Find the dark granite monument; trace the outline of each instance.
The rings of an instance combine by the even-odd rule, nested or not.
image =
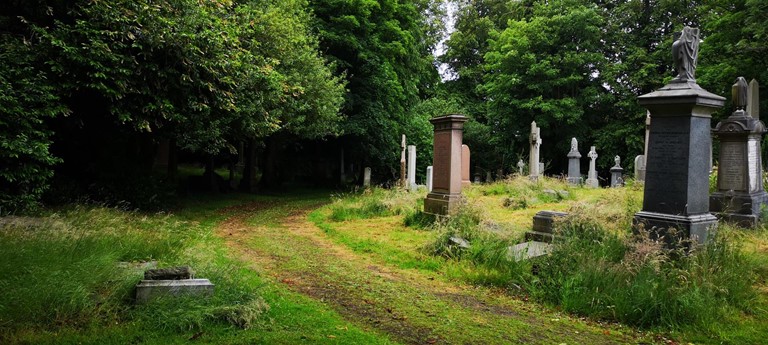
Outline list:
[[[572,138],[571,143],[571,149],[567,156],[569,160],[568,171],[568,176],[567,180],[569,184],[574,185],[580,185],[582,182],[582,178],[580,170],[580,161],[581,155],[578,149],[578,143],[576,138]]]
[[[709,156],[711,144],[711,113],[724,105],[725,98],[711,93],[701,88],[694,79],[699,41],[698,29],[686,27],[673,45],[673,56],[678,75],[667,85],[654,92],[639,96],[639,104],[649,110],[652,118],[649,134],[643,206],[641,211],[635,214],[632,225],[636,230],[645,229],[654,238],[666,235],[666,241],[671,242],[678,237],[704,243],[716,226],[717,218],[710,214],[708,186]]]
[[[433,156],[433,188],[424,201],[424,212],[437,215],[448,215],[455,210],[461,199],[462,153],[463,127],[468,118],[462,115],[449,115],[441,117],[430,119],[434,127]]]
[[[728,118],[718,123],[712,133],[720,139],[720,149],[718,169],[717,190],[710,197],[710,210],[716,213],[722,218],[738,223],[743,226],[756,226],[760,217],[761,206],[768,203],[768,193],[764,190],[762,180],[761,144],[762,138],[766,131],[765,125],[758,119],[752,116],[748,111],[752,109],[752,103],[759,102],[757,94],[757,83],[753,81],[749,86],[743,77],[739,77],[732,88],[733,102],[735,110]]]

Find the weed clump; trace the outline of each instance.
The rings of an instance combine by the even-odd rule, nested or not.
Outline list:
[[[695,248],[689,253],[684,252],[683,246],[673,250],[643,233],[624,237],[604,229],[597,223],[583,217],[570,217],[561,222],[558,232],[563,240],[555,244],[552,253],[538,262],[538,272],[527,285],[532,295],[542,301],[560,306],[566,311],[598,318],[615,320],[642,327],[663,326],[673,328],[690,325],[705,325],[710,322],[744,312],[750,312],[757,295],[752,287],[753,273],[746,257],[724,234],[720,234],[709,244]]]

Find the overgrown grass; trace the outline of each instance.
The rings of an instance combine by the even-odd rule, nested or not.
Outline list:
[[[264,281],[253,271],[242,267],[242,263],[229,257],[223,239],[214,235],[215,225],[227,216],[219,210],[223,206],[239,204],[255,198],[238,196],[207,202],[191,202],[181,216],[128,212],[117,209],[83,206],[70,207],[41,218],[0,218],[0,287],[4,291],[0,303],[0,343],[75,344],[182,343],[194,340],[216,343],[295,343],[307,339],[328,341],[325,335],[348,329],[335,340],[340,343],[390,343],[387,339],[356,328],[322,304]],[[158,266],[191,265],[199,278],[208,278],[215,286],[215,293],[208,298],[190,297],[161,297],[143,305],[133,305],[134,285],[142,278],[145,263],[156,260]],[[267,203],[285,202],[291,198],[259,197]],[[297,325],[298,329],[286,328],[282,324]]]
[[[118,267],[118,261],[174,260],[178,255],[186,236],[180,223],[172,223],[154,230],[148,230],[158,224],[149,219],[110,210],[77,207],[43,219],[29,218],[6,219],[0,231],[0,278],[7,287],[0,303],[0,326],[5,334],[19,328],[30,327],[54,328],[60,325],[82,325],[92,321],[97,314],[115,318],[125,310],[125,302],[130,299],[131,288],[140,276],[139,271]],[[126,227],[126,222],[133,222],[134,226]]]
[[[405,215],[408,217],[419,217],[416,215],[423,207],[423,199],[426,195],[426,191],[422,190],[415,192],[408,192],[401,189],[397,189],[389,190],[375,187],[373,188],[365,189],[357,193],[338,196],[334,198],[329,219],[337,222],[358,219],[364,219],[395,215]],[[418,223],[418,219],[410,218],[412,219]]]
[[[555,306],[568,312],[598,319],[612,320],[643,328],[658,328],[668,330],[694,330],[698,334],[720,337],[730,341],[754,341],[759,335],[730,333],[735,324],[744,329],[757,328],[767,316],[765,298],[761,298],[755,286],[766,279],[765,260],[743,249],[737,236],[742,231],[724,225],[712,242],[689,253],[668,250],[647,236],[630,234],[631,217],[640,207],[641,201],[636,197],[642,185],[629,184],[627,188],[601,191],[602,196],[592,200],[573,203],[568,210],[572,215],[557,224],[562,241],[556,241],[550,255],[516,263],[508,254],[507,248],[515,242],[513,238],[505,237],[487,226],[481,205],[466,202],[455,217],[435,224],[436,239],[424,248],[430,253],[462,262],[455,271],[461,278],[471,282],[506,287],[515,292],[522,292],[541,302]],[[499,191],[511,195],[524,195],[536,186],[533,182],[512,180],[480,188],[482,194]],[[470,248],[463,248],[457,238],[468,241]],[[524,189],[515,193],[515,187]]]
[[[504,196],[503,202],[504,206],[514,210],[519,209],[525,209],[534,205],[548,203],[556,203],[565,200],[575,200],[574,192],[577,190],[561,179],[549,178],[542,177],[534,181],[524,176],[513,176],[506,179],[485,185],[480,185],[469,189],[466,194],[470,198],[478,195],[493,196]]]

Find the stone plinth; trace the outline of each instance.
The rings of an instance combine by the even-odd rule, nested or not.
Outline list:
[[[461,149],[462,169],[462,187],[465,187],[471,185],[470,174],[470,150],[468,146],[462,143]]]
[[[549,211],[539,211],[533,218],[533,224],[532,231],[525,233],[525,241],[534,241],[550,243],[553,241],[554,237],[553,224],[556,218],[566,217],[568,214],[563,212]]]
[[[743,226],[756,226],[760,217],[761,205],[768,203],[768,193],[764,190],[762,180],[761,142],[766,130],[765,125],[745,111],[747,104],[740,104],[735,100],[737,108],[730,117],[718,123],[712,133],[720,139],[720,149],[718,169],[717,190],[710,197],[710,210],[717,213],[721,218],[738,223]],[[738,92],[746,92],[746,82],[740,77],[744,89]]]
[[[449,115],[429,120],[434,125],[433,159],[433,189],[427,196],[424,203],[424,212],[437,215],[447,215],[455,211],[461,199],[461,164],[462,160],[461,155],[464,123],[468,119],[462,115]]]
[[[214,290],[214,285],[207,279],[184,279],[180,280],[142,280],[136,286],[136,303],[141,304],[145,303],[155,298],[163,296],[177,296],[187,294],[194,295],[209,296],[213,294]]]
[[[717,219],[709,213],[708,177],[709,163],[711,113],[724,104],[724,98],[706,91],[693,81],[681,82],[673,82],[656,91],[639,97],[639,104],[647,108],[650,112],[652,119],[649,134],[643,206],[642,211],[636,213],[633,222],[635,229],[642,227],[654,237],[666,235],[671,227],[681,230],[681,235],[702,243],[708,239],[710,232],[716,228]],[[676,240],[667,236],[668,241]]]

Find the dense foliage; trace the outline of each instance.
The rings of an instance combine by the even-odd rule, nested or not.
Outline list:
[[[597,167],[607,169],[617,153],[629,169],[634,156],[642,152],[645,110],[637,104],[637,96],[656,89],[672,76],[670,49],[674,34],[686,25],[702,27],[702,42],[697,77],[701,86],[723,96],[738,75],[766,81],[764,45],[768,9],[762,1],[562,0],[551,1],[463,0],[247,0],[31,1],[11,0],[0,3],[0,183],[0,213],[34,207],[54,176],[75,175],[93,191],[120,184],[129,192],[131,183],[115,184],[115,179],[130,172],[135,178],[122,179],[143,186],[155,185],[144,179],[158,143],[165,140],[206,162],[216,155],[227,158],[245,148],[257,151],[262,184],[278,183],[279,169],[294,169],[301,164],[284,164],[288,145],[293,152],[322,143],[326,161],[345,155],[347,168],[373,167],[376,183],[397,178],[401,135],[417,146],[419,175],[431,159],[431,117],[454,112],[466,113],[472,119],[466,124],[465,141],[472,149],[472,168],[477,173],[515,170],[518,159],[526,160],[529,122],[535,120],[543,130],[542,160],[550,166],[549,173],[563,171],[571,137],[578,137],[583,155],[594,144],[600,154]],[[433,53],[443,35],[447,2],[456,6],[455,25],[439,60],[448,66],[448,81],[440,82]],[[339,165],[329,162],[318,169],[334,175]],[[726,108],[715,114],[715,121],[730,112]]]
[[[306,1],[194,1],[190,0],[138,1],[82,1],[50,3],[13,1],[0,7],[0,39],[3,46],[2,61],[2,170],[3,188],[0,198],[6,210],[18,209],[36,200],[52,175],[50,167],[56,160],[48,150],[51,133],[43,118],[58,118],[52,122],[64,151],[83,148],[71,145],[85,137],[108,134],[106,142],[100,138],[87,150],[96,151],[102,146],[110,147],[109,138],[135,138],[138,132],[154,141],[170,137],[180,148],[203,153],[234,152],[240,140],[263,138],[281,129],[306,137],[318,137],[338,133],[344,82],[332,73],[332,66],[319,53],[316,39],[309,27],[310,16]],[[138,163],[129,161],[113,170],[126,171],[125,166]]]
[[[431,127],[423,113],[411,113],[412,107],[432,94],[438,80],[438,75],[433,63],[432,51],[437,42],[441,28],[439,1],[421,0],[384,0],[380,1],[364,0],[325,0],[312,2],[323,50],[337,65],[339,72],[346,75],[349,89],[342,111],[348,117],[343,126],[345,135],[341,142],[348,144],[355,159],[373,168],[377,173],[395,177],[399,159],[401,135],[405,133],[410,144],[417,144],[420,167],[425,167],[431,158]]]
[[[691,1],[685,2],[650,0],[594,1],[576,0],[540,1],[463,0],[455,2],[458,8],[455,30],[446,43],[447,52],[440,59],[449,66],[453,79],[446,83],[450,98],[459,100],[477,124],[466,136],[469,143],[495,153],[477,164],[491,170],[501,167],[511,171],[518,158],[528,154],[528,129],[533,119],[541,126],[544,141],[542,159],[555,167],[554,171],[562,170],[571,137],[578,137],[582,154],[593,144],[601,154],[597,165],[607,168],[616,154],[621,156],[625,167],[631,164],[634,155],[642,153],[645,110],[637,104],[637,96],[653,91],[674,75],[670,49],[674,34],[687,25],[701,28],[702,40],[697,80],[706,89],[725,96],[737,75],[761,79],[764,45],[760,37],[764,35],[767,9],[761,1]],[[716,115],[716,119],[730,112],[725,108]]]

